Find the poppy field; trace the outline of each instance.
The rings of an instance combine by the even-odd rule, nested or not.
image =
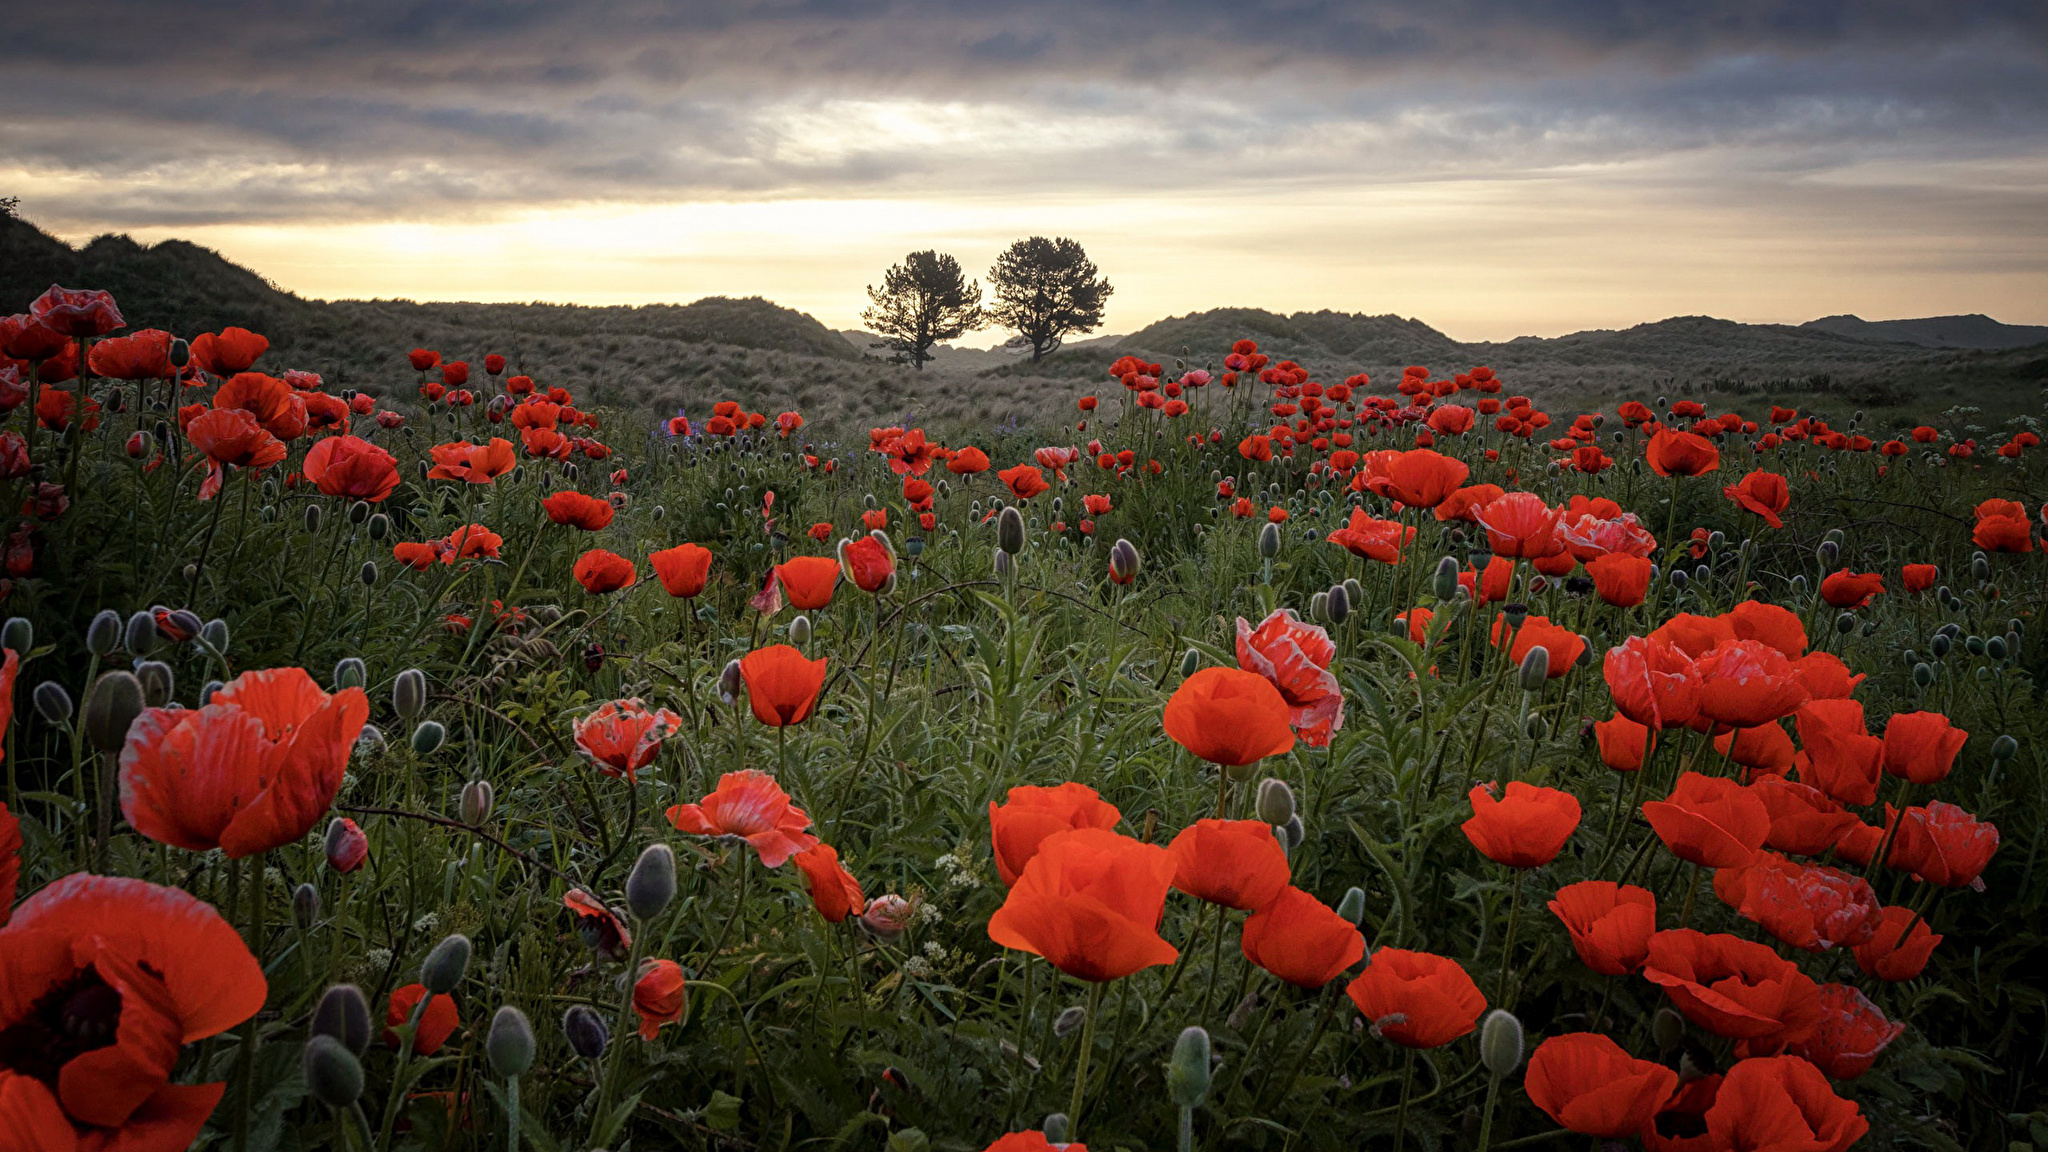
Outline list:
[[[2035,422],[1868,427],[1854,411],[1722,410],[1651,392],[1604,413],[1550,412],[1484,366],[1322,382],[1244,341],[1184,364],[1115,359],[1094,386],[1046,398],[1038,426],[838,428],[716,396],[665,413],[579,409],[576,380],[532,379],[491,349],[393,349],[381,384],[342,391],[270,358],[260,333],[131,329],[107,293],[56,288],[0,321],[0,471],[9,487],[0,672],[0,1150],[362,1149],[1461,1149],[1639,1147],[1656,1152],[1814,1152],[2047,1147],[2041,670],[2045,491]]]

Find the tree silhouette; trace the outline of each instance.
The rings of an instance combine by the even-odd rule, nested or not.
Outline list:
[[[1104,306],[1113,289],[1077,242],[1070,239],[1036,236],[1014,242],[998,259],[990,275],[995,300],[988,314],[996,323],[1017,333],[1011,344],[1030,346],[1034,363],[1058,348],[1067,335],[1091,331],[1101,325]]]
[[[967,281],[957,260],[951,255],[925,250],[908,254],[903,262],[887,270],[882,285],[866,288],[872,304],[862,315],[863,322],[886,339],[873,346],[888,348],[918,369],[933,358],[929,350],[938,342],[954,339],[987,323],[981,305],[982,291],[978,282]]]

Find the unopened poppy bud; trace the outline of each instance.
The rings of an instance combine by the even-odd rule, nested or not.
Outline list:
[[[380,512],[371,516],[367,524],[367,534],[371,540],[382,540],[389,534],[390,526],[390,518],[385,514]]]
[[[415,754],[422,756],[430,755],[439,749],[445,741],[446,733],[445,727],[437,721],[427,720],[417,725],[412,732],[410,743]]]
[[[651,921],[660,915],[670,904],[676,893],[675,859],[672,849],[664,843],[654,843],[643,850],[627,877],[625,891],[627,908],[634,918],[641,921]]]
[[[310,533],[319,533],[323,516],[323,509],[321,505],[315,504],[309,504],[305,510],[304,520],[306,531]]]
[[[2016,756],[2019,749],[2019,744],[2015,737],[2008,734],[2001,734],[1992,744],[1990,753],[1994,761],[2002,761],[2011,759]]]
[[[1971,561],[1971,572],[1974,579],[1981,581],[1989,579],[1991,572],[1990,564],[1987,557],[1982,553],[1977,553]]]
[[[351,687],[361,688],[367,681],[367,670],[363,661],[356,657],[346,657],[337,662],[333,672],[333,691],[338,692]]]
[[[358,500],[351,503],[348,509],[348,517],[351,523],[360,525],[366,522],[372,512],[371,506],[367,502]]]
[[[324,850],[330,866],[338,872],[345,874],[359,869],[368,857],[368,843],[366,835],[354,821],[343,817],[336,817],[330,823],[325,833]]]
[[[438,943],[423,962],[420,971],[420,981],[430,995],[450,993],[461,983],[471,956],[472,946],[469,938],[460,934],[451,934]]]
[[[33,649],[34,630],[32,623],[26,617],[10,617],[0,629],[0,647],[24,655]]]
[[[1789,582],[1790,588],[1795,596],[1801,596],[1805,595],[1809,586],[1804,574],[1795,574]]]
[[[171,666],[160,661],[140,661],[135,664],[134,672],[143,689],[144,701],[148,707],[159,708],[169,704],[175,692],[175,676]]]
[[[1276,827],[1276,834],[1281,841],[1285,850],[1290,853],[1299,848],[1305,839],[1305,825],[1298,812],[1286,822]]]
[[[460,794],[459,811],[463,823],[472,826],[480,825],[488,819],[494,805],[494,790],[490,782],[480,779],[473,779],[465,784]]]
[[[1048,1143],[1058,1146],[1063,1146],[1069,1143],[1070,1123],[1069,1117],[1064,1113],[1055,1112],[1047,1115],[1041,1125],[1041,1129]]]
[[[722,701],[729,705],[737,700],[741,685],[741,668],[739,660],[733,659],[722,669],[719,679],[719,688]]]
[[[127,620],[124,631],[123,646],[134,656],[145,656],[155,651],[160,642],[154,618],[147,610],[134,613]]]
[[[1965,637],[1964,645],[1970,655],[1985,655],[1986,647],[1983,637],[1972,634]]]
[[[1524,1047],[1524,1035],[1523,1028],[1518,1018],[1506,1010],[1496,1009],[1488,1014],[1482,1026],[1480,1047],[1482,1063],[1494,1078],[1502,1078],[1513,1072],[1521,1063]]]
[[[123,748],[130,725],[146,706],[144,689],[136,676],[124,669],[102,673],[87,692],[81,715],[84,733],[90,746],[102,753],[116,752]]]
[[[572,1050],[582,1058],[595,1061],[603,1056],[609,1041],[608,1027],[599,1013],[588,1005],[576,1004],[567,1009],[562,1020],[562,1028]]]
[[[401,671],[394,679],[392,690],[392,708],[400,719],[409,721],[417,718],[425,709],[427,698],[427,682],[424,672],[416,668],[410,668]]]
[[[190,363],[190,346],[188,341],[183,338],[173,338],[170,343],[167,354],[168,362],[172,367],[182,369]]]
[[[1705,581],[1711,579],[1711,567],[1703,563],[1694,568],[1692,574],[1692,578],[1696,580]]]
[[[1362,888],[1354,886],[1347,889],[1337,906],[1336,910],[1339,915],[1352,924],[1356,925],[1362,922],[1365,911],[1365,894]]]
[[[1330,588],[1326,594],[1326,612],[1331,623],[1342,624],[1350,616],[1351,604],[1349,595],[1343,585],[1339,584]]]
[[[1183,678],[1193,675],[1200,668],[1201,658],[1200,652],[1191,646],[1184,654],[1180,662],[1180,672]]]
[[[1924,688],[1933,684],[1936,678],[1935,669],[1925,662],[1915,665],[1912,671],[1912,679],[1916,685]]]
[[[1211,1062],[1211,1044],[1209,1034],[1201,1026],[1189,1026],[1182,1031],[1175,1044],[1167,1069],[1166,1081],[1169,1093],[1175,1104],[1184,1109],[1199,1107],[1210,1090],[1212,1073]]]
[[[359,1054],[367,1050],[371,1037],[371,1018],[367,999],[360,988],[352,984],[341,984],[328,987],[316,1004],[311,1025],[311,1035],[328,1037],[338,1042],[350,1052]]]
[[[993,574],[999,580],[1004,580],[1009,578],[1014,568],[1014,564],[1010,553],[999,547],[994,550],[993,563]]]
[[[658,521],[662,520],[665,516],[665,507],[661,505],[655,505],[651,510],[651,516],[653,520]]]
[[[105,657],[120,645],[122,637],[122,620],[118,613],[110,609],[103,609],[94,616],[86,629],[85,642],[88,652],[94,656]],[[23,652],[27,649],[13,649]]]
[[[1519,686],[1526,692],[1536,692],[1542,689],[1549,676],[1549,652],[1545,647],[1537,646],[1530,649],[1525,655],[1520,665],[1518,676]]]
[[[1277,556],[1280,550],[1282,538],[1278,524],[1269,520],[1261,527],[1257,539],[1257,546],[1259,554],[1262,558],[1270,560]]]
[[[1935,659],[1944,658],[1952,648],[1952,639],[1947,633],[1941,632],[1934,635],[1930,641],[1930,648]]]
[[[211,703],[215,693],[223,689],[226,685],[218,680],[209,680],[203,685],[198,697],[199,706],[204,707]],[[366,732],[375,730],[366,725]]]
[[[348,1108],[354,1106],[362,1093],[365,1081],[363,1068],[357,1056],[332,1037],[317,1034],[309,1040],[303,1049],[302,1062],[303,1077],[309,1093],[330,1108]]]
[[[1534,740],[1540,740],[1547,734],[1547,728],[1545,722],[1541,715],[1533,713],[1524,719],[1522,726],[1524,735],[1528,738]]]
[[[1690,581],[1690,576],[1684,569],[1675,567],[1668,573],[1667,579],[1670,585],[1675,589],[1682,591],[1687,587]]]
[[[1361,582],[1355,578],[1347,578],[1343,585],[1351,606],[1355,611],[1365,604],[1365,594]]]
[[[1004,508],[997,518],[997,543],[998,547],[1014,556],[1021,554],[1026,544],[1026,524],[1020,511],[1012,505]]]
[[[869,932],[885,942],[895,939],[909,928],[914,909],[910,902],[899,895],[888,894],[872,899],[861,917],[861,923]]]
[[[59,683],[53,680],[46,680],[37,685],[32,694],[33,705],[38,715],[54,727],[69,724],[74,710],[74,704],[67,690]]]
[[[317,887],[310,883],[301,883],[292,892],[292,906],[294,923],[301,928],[308,928],[318,921],[322,905],[322,900]]]
[[[1054,1032],[1057,1037],[1064,1038],[1079,1030],[1086,1018],[1086,1009],[1079,1005],[1071,1005],[1060,1011],[1054,1019]]]
[[[1667,1007],[1657,1009],[1651,1021],[1651,1035],[1659,1051],[1668,1053],[1683,1043],[1687,1029],[1685,1017]]]
[[[788,634],[790,642],[795,646],[802,647],[808,644],[812,636],[812,625],[808,616],[800,614],[791,621]]]
[[[1709,533],[1707,542],[1710,549],[1717,549],[1721,547],[1725,540],[1725,534],[1719,530],[1715,530]]]
[[[1454,557],[1446,556],[1440,559],[1435,571],[1433,581],[1433,591],[1438,601],[1448,601],[1455,598],[1460,588],[1458,563]]]
[[[366,586],[374,586],[378,578],[378,567],[374,561],[365,561],[359,569],[359,581]]]
[[[1321,591],[1312,594],[1309,605],[1309,614],[1312,619],[1321,622],[1329,622],[1329,597],[1327,592]]]
[[[514,1077],[524,1074],[533,1065],[536,1043],[530,1022],[524,1013],[516,1007],[506,1005],[500,1007],[494,1015],[486,1037],[486,1053],[493,1069],[499,1076]]]
[[[1112,580],[1119,584],[1130,584],[1143,568],[1141,555],[1135,545],[1125,538],[1118,538],[1111,547],[1109,554],[1109,570]]]
[[[1836,617],[1835,626],[1837,632],[1845,635],[1854,631],[1857,626],[1857,619],[1853,613],[1845,612]]]
[[[1288,823],[1296,814],[1296,801],[1290,786],[1283,780],[1269,777],[1261,781],[1256,794],[1255,809],[1259,818],[1270,825],[1278,826]]]
[[[215,653],[224,653],[229,646],[230,632],[229,626],[224,619],[216,618],[206,622],[200,629],[199,637],[202,642]]]

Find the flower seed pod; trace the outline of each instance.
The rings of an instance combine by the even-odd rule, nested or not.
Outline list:
[[[446,739],[446,728],[439,721],[428,720],[420,723],[414,728],[410,742],[414,753],[421,756],[431,755],[441,747]]]
[[[1330,618],[1329,609],[1329,594],[1325,591],[1320,591],[1312,594],[1309,605],[1309,614],[1312,620],[1320,622],[1329,622]]]
[[[635,919],[644,922],[657,918],[669,905],[676,893],[675,857],[671,848],[662,842],[650,845],[641,853],[626,880],[625,891],[627,908]]]
[[[722,702],[728,705],[735,704],[741,690],[741,669],[739,660],[733,659],[721,671],[719,679],[719,688]]]
[[[142,687],[146,706],[158,709],[169,704],[175,693],[175,676],[171,666],[160,661],[146,660],[137,662],[134,669],[135,674]]]
[[[200,629],[199,639],[215,653],[224,653],[229,646],[230,638],[230,627],[224,619],[216,618],[206,622]]]
[[[1026,525],[1021,513],[1015,506],[1006,506],[997,517],[997,546],[1013,556],[1020,555],[1026,544]]]
[[[336,1040],[352,1053],[360,1054],[366,1051],[371,1039],[371,1018],[367,999],[360,988],[352,984],[339,984],[327,988],[316,1005],[311,1026],[311,1034]]]
[[[337,662],[332,675],[333,691],[338,692],[351,687],[361,688],[367,683],[367,670],[363,661],[356,657],[347,657]]]
[[[1112,580],[1119,584],[1130,584],[1142,570],[1142,557],[1135,545],[1125,538],[1120,538],[1112,544],[1109,554],[1109,570]]]
[[[24,617],[15,616],[8,619],[0,629],[0,646],[21,655],[29,653],[34,648],[34,630],[32,622]]]
[[[348,1108],[355,1105],[364,1090],[364,1072],[358,1057],[331,1036],[316,1035],[305,1044],[302,1057],[303,1076],[309,1093],[331,1108]]]
[[[494,1072],[503,1077],[514,1077],[524,1074],[533,1065],[536,1043],[530,1022],[524,1013],[514,1006],[506,1005],[500,1007],[494,1015],[487,1034],[486,1053]]]
[[[1549,676],[1549,654],[1546,648],[1539,646],[1530,649],[1522,660],[1518,673],[1519,686],[1526,692],[1537,692],[1543,688]]]
[[[1059,1038],[1065,1038],[1080,1029],[1086,1018],[1086,1009],[1079,1005],[1070,1005],[1059,1012],[1054,1021],[1054,1035]]]
[[[119,614],[111,609],[103,609],[94,616],[86,629],[85,644],[89,654],[104,658],[121,645],[123,623]]]
[[[473,779],[466,783],[460,792],[459,811],[462,822],[470,826],[482,825],[489,817],[494,805],[494,788],[489,782],[481,779]]]
[[[1264,559],[1270,560],[1278,556],[1281,547],[1282,537],[1278,524],[1269,520],[1260,528],[1257,538],[1258,553]]]
[[[102,673],[86,694],[81,713],[84,733],[90,746],[102,753],[118,752],[123,746],[130,726],[147,705],[144,690],[137,676],[123,669]]]
[[[1209,1034],[1201,1026],[1189,1026],[1182,1031],[1175,1044],[1167,1069],[1166,1081],[1169,1095],[1179,1108],[1190,1109],[1201,1106],[1211,1087],[1211,1044]]]
[[[1256,793],[1255,810],[1259,819],[1271,825],[1278,826],[1287,824],[1296,814],[1296,801],[1290,786],[1283,780],[1268,777],[1260,782]]]
[[[420,981],[430,995],[450,993],[461,983],[471,956],[472,946],[468,938],[460,934],[451,934],[438,943],[423,962],[420,971]]]
[[[321,526],[323,514],[322,506],[315,504],[310,504],[305,508],[304,522],[307,533],[318,533]]]
[[[138,657],[146,656],[155,651],[160,642],[154,618],[147,610],[136,612],[129,617],[125,626],[123,645],[130,653]]]
[[[415,719],[424,711],[427,700],[427,681],[424,672],[416,668],[402,670],[394,679],[392,690],[392,708],[401,720],[410,721]]]
[[[323,901],[316,886],[308,882],[299,884],[292,892],[292,904],[294,923],[302,929],[309,928],[318,921]]]
[[[33,705],[37,713],[45,722],[55,726],[67,725],[73,716],[74,704],[66,689],[59,683],[53,680],[46,680],[37,685],[32,694]]]
[[[1433,592],[1439,602],[1448,602],[1456,597],[1460,587],[1458,563],[1454,557],[1446,556],[1441,558],[1436,568],[1433,579]]]
[[[1354,886],[1348,889],[1340,900],[1336,910],[1339,915],[1354,925],[1361,924],[1365,911],[1365,894],[1362,888]]]
[[[600,1059],[608,1046],[609,1037],[607,1025],[600,1014],[588,1005],[576,1004],[567,1009],[562,1020],[562,1028],[572,1050],[580,1057],[594,1061]]]
[[[790,623],[788,633],[789,639],[791,644],[800,648],[808,644],[812,635],[812,623],[807,615],[799,614]]]
[[[1327,593],[1326,610],[1330,622],[1334,624],[1343,624],[1351,613],[1351,602],[1348,592],[1341,583],[1330,588]]]
[[[1497,1079],[1507,1076],[1521,1065],[1524,1047],[1524,1031],[1518,1018],[1506,1010],[1496,1009],[1488,1014],[1482,1026],[1480,1046],[1482,1063],[1493,1077]]]

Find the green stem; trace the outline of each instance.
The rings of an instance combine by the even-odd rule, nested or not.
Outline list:
[[[1075,1078],[1068,1109],[1070,1126],[1069,1137],[1070,1142],[1079,1142],[1080,1124],[1096,1027],[1104,986],[1100,981],[1092,985],[1086,1009],[1076,1067]]]

